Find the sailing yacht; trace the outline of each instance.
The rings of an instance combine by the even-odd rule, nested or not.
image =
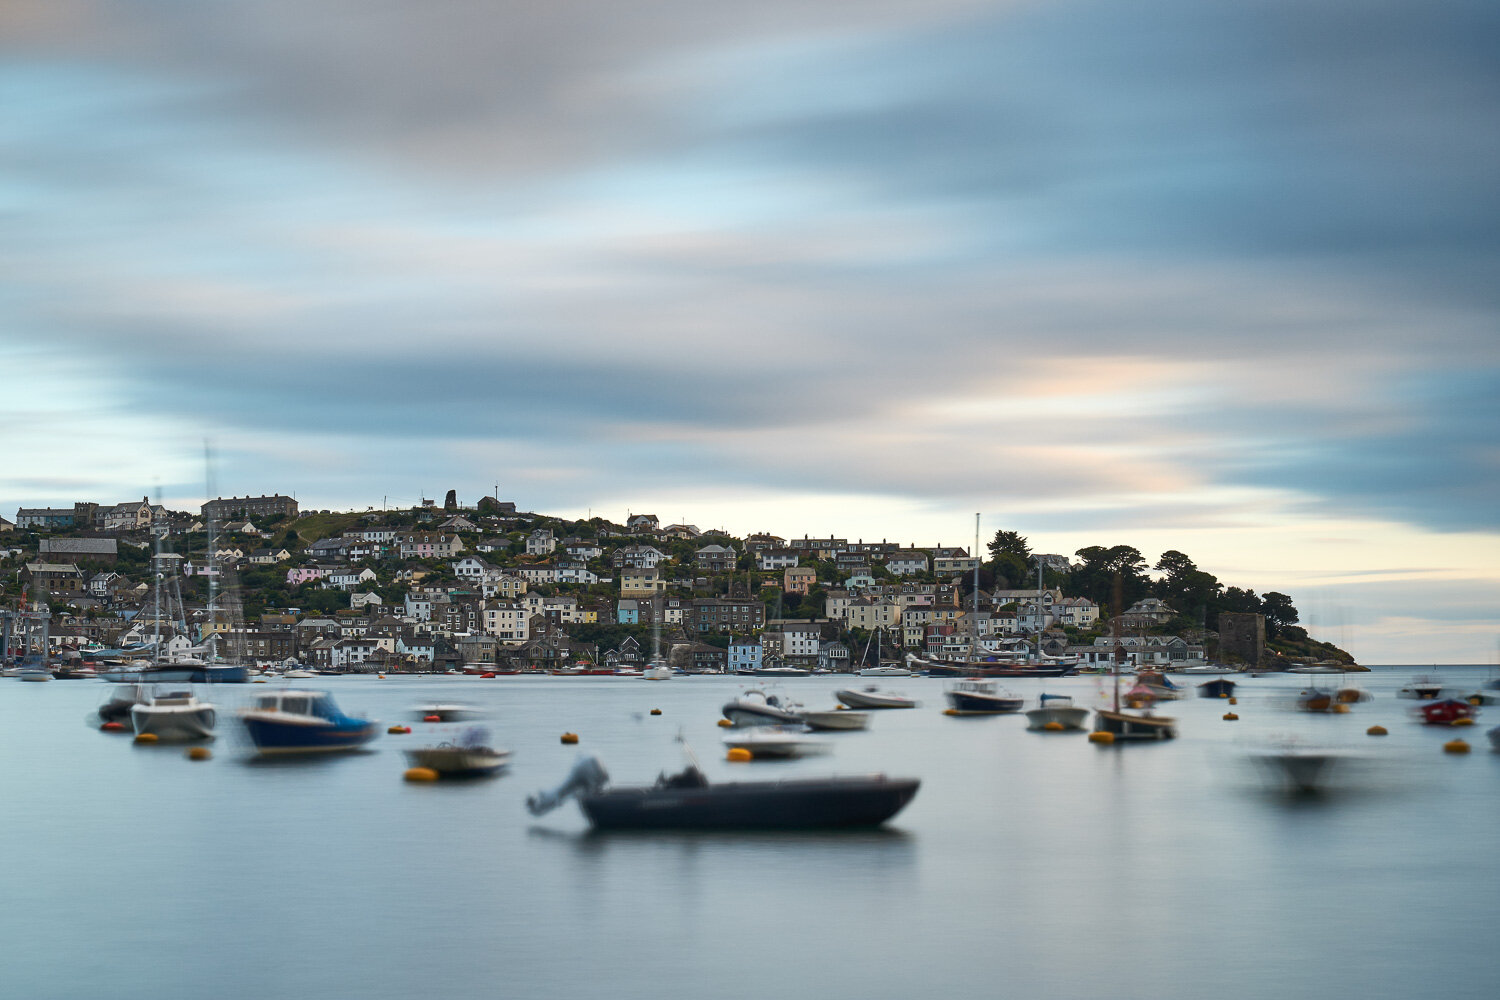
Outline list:
[[[1120,698],[1120,665],[1127,655],[1119,639],[1119,609],[1122,605],[1120,585],[1117,578],[1115,594],[1114,636],[1115,644],[1111,674],[1113,678],[1113,709],[1095,709],[1094,733],[1110,733],[1110,741],[1121,740],[1135,741],[1173,739],[1176,734],[1174,718],[1151,715],[1149,711],[1131,712],[1122,710]]]

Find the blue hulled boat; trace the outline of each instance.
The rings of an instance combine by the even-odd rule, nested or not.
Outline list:
[[[240,718],[260,754],[280,754],[339,751],[354,749],[372,740],[377,734],[376,721],[344,715],[328,692],[289,689],[258,695],[254,700],[253,707],[240,711]]]

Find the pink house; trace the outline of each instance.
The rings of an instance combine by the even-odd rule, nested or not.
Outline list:
[[[306,566],[289,569],[287,573],[287,586],[296,586],[326,577],[329,571],[325,568],[316,566]]]

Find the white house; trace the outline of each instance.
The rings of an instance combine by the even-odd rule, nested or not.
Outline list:
[[[530,533],[526,542],[526,551],[528,555],[549,555],[556,549],[556,541],[553,531],[547,528],[538,528]]]

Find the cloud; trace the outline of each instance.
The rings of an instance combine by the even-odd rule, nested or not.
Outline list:
[[[1497,299],[1496,79],[1487,45],[1500,14],[1481,2],[1289,3],[904,2],[723,5],[657,0],[642,4],[263,2],[228,5],[25,0],[0,9],[0,103],[12,110],[0,142],[0,357],[32,390],[8,411],[12,427],[119,425],[186,492],[203,435],[225,442],[249,489],[276,478],[331,503],[444,482],[472,493],[511,473],[541,508],[630,495],[798,497],[813,511],[871,504],[914,525],[956,507],[1019,513],[1046,532],[1212,530],[1289,520],[1420,525],[1451,533],[1496,531]],[[75,456],[113,489],[139,477],[106,444],[75,435]],[[35,500],[68,477],[46,465],[0,486]]]

